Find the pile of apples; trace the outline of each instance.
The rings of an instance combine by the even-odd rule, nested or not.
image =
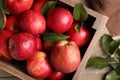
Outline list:
[[[73,15],[69,9],[63,7],[57,6],[53,6],[45,16],[42,12],[44,6],[51,2],[48,0],[6,0],[6,9],[8,10],[9,14],[3,14],[4,18],[4,25],[3,25],[1,30],[0,31],[0,59],[2,60],[9,61],[13,60],[22,61],[26,61],[26,69],[29,75],[35,78],[43,78],[49,80],[63,80],[66,75],[73,72],[77,69],[80,64],[81,58],[81,54],[79,49],[87,43],[89,39],[90,35],[89,31],[84,27],[79,28],[79,31],[76,31],[75,28],[79,23],[79,21],[75,21]]]

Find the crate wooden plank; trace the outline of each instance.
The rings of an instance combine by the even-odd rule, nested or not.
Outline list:
[[[1,80],[22,80],[16,77],[3,77],[1,78],[0,79]]]
[[[14,76],[2,70],[0,70],[0,77],[11,77]]]

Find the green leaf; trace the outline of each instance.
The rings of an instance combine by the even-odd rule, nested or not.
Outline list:
[[[120,80],[120,76],[119,78],[116,79],[119,80]]]
[[[120,49],[118,47],[117,49],[114,53],[114,57],[119,61],[120,61]]]
[[[43,39],[44,40],[48,42],[55,43],[59,41],[64,40],[69,38],[69,36],[61,34],[54,33],[52,32],[47,32],[49,33],[45,33],[42,35]]]
[[[117,55],[120,56],[120,49],[118,48],[116,52]]]
[[[89,59],[87,65],[87,67],[92,67],[96,69],[102,69],[106,67],[107,67],[108,63],[107,63],[106,59],[105,59],[101,57],[93,57]]]
[[[111,54],[115,52],[118,48],[120,44],[120,39],[116,39],[118,40],[114,40],[110,43],[109,47],[110,45],[110,52]]]
[[[102,38],[102,47],[105,52],[106,53],[110,55],[109,49],[110,47],[109,46],[110,44],[113,40],[111,35],[105,34],[104,34]]]
[[[4,17],[1,11],[0,12],[0,30],[3,30],[4,24]]]
[[[76,21],[81,21],[82,22],[86,21],[87,17],[88,19],[88,14],[82,3],[78,3],[80,4],[76,4],[73,11],[73,16]]]
[[[113,58],[109,56],[105,58],[108,63],[109,64],[110,64],[113,69],[117,69],[116,68],[118,64],[118,62],[115,62],[117,61]]]
[[[117,66],[115,70],[117,75],[120,75],[120,64],[118,65]]]
[[[56,5],[57,1],[49,1],[43,6],[42,11],[42,13],[45,17],[51,9]]]
[[[105,80],[116,80],[120,77],[116,74],[115,70],[110,71],[107,75],[106,74]]]
[[[9,13],[6,7],[6,0],[0,0],[0,8],[3,14],[9,14]]]

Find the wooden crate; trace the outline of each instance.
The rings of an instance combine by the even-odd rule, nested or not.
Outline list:
[[[0,80],[20,80],[22,79],[18,78],[15,76],[6,72],[2,70],[0,70]]]
[[[97,76],[95,75],[97,75],[95,71],[95,73],[90,71],[92,70],[90,69],[86,69],[85,66],[86,68],[86,64],[88,60],[93,54],[93,52],[95,52],[99,47],[99,41],[101,37],[104,33],[109,33],[109,32],[105,26],[108,20],[108,17],[107,17],[92,10],[86,7],[85,7],[89,15],[89,20],[87,22],[89,27],[89,25],[90,25],[92,29],[93,33],[92,31],[92,35],[91,40],[89,44],[84,52],[82,59],[82,60],[79,67],[75,73],[73,74],[72,75],[71,79],[69,80],[73,79],[74,80],[88,80],[84,78],[86,78],[87,75],[88,77],[88,79],[91,80],[101,80],[96,78]],[[0,69],[9,73],[23,80],[36,80],[30,76],[25,72],[22,71],[16,67],[12,64],[11,63],[11,62],[0,61]],[[75,2],[71,0],[72,1],[66,0],[59,0],[61,4],[62,3],[63,4],[64,2],[64,5],[61,6],[65,6],[65,5],[72,8],[73,7],[74,7],[76,3]],[[100,73],[99,75],[100,79],[102,77],[102,73]],[[98,55],[100,54],[101,56],[100,52],[99,54],[97,51]],[[89,77],[93,76],[93,78],[91,78]],[[42,80],[44,79],[40,79],[38,80]],[[98,48],[96,48],[97,46]],[[68,80],[67,78],[66,80]]]

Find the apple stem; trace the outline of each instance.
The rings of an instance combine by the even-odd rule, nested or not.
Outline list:
[[[81,20],[78,25],[77,23],[76,27],[75,25],[75,30],[76,32],[80,32],[80,29],[85,26],[83,26],[84,24]]]

